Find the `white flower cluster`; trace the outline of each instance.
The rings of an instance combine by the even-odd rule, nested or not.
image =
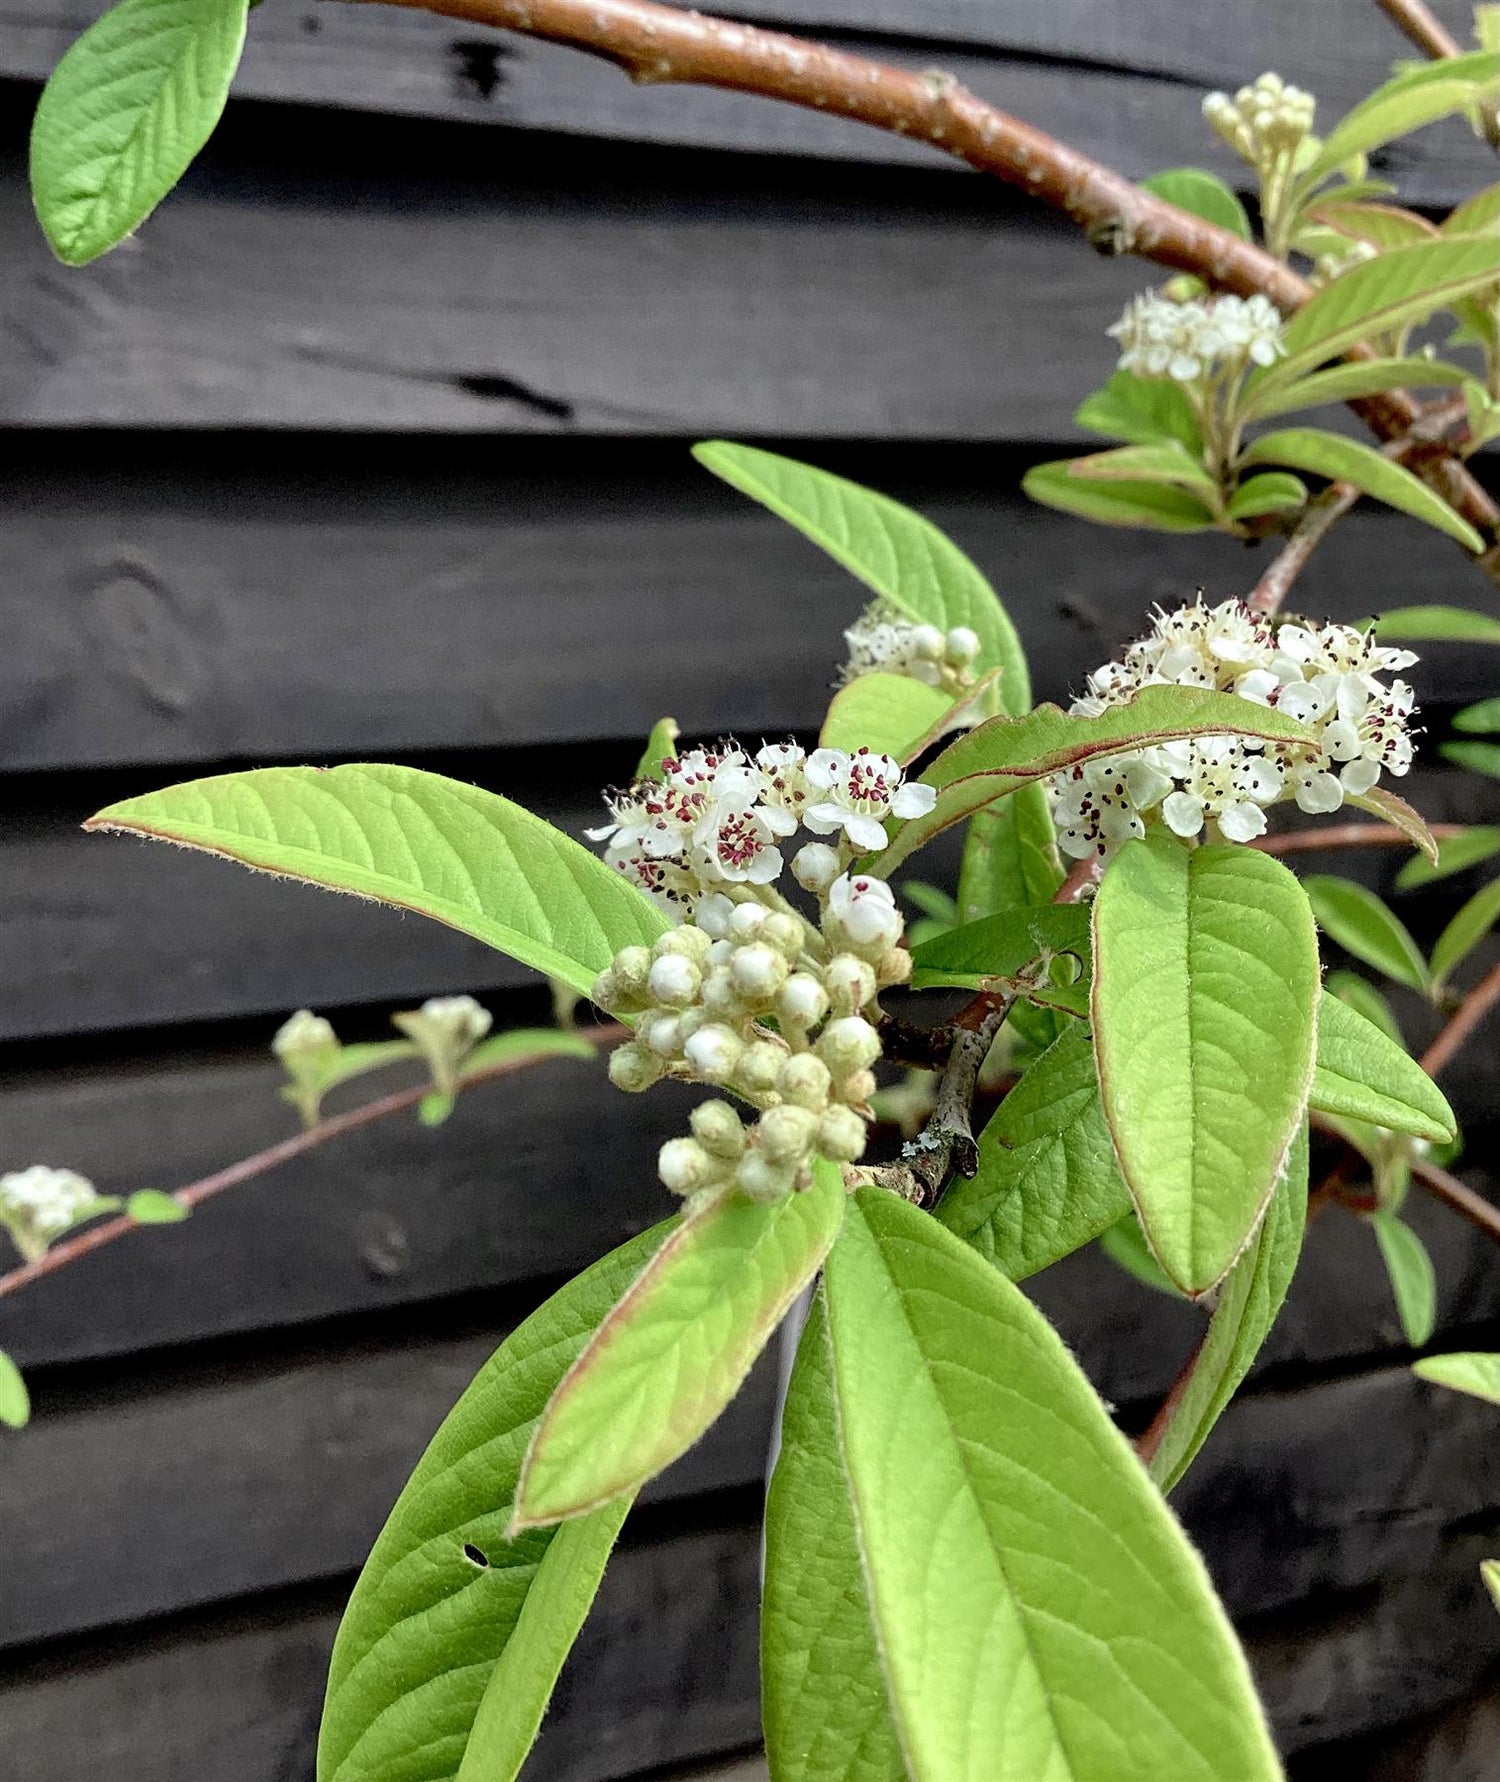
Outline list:
[[[1182,384],[1192,384],[1220,370],[1241,371],[1249,364],[1268,366],[1284,353],[1281,313],[1261,294],[1248,299],[1232,296],[1176,302],[1157,291],[1135,296],[1108,334],[1121,343],[1120,368],[1145,378],[1169,378]]]
[[[93,1211],[107,1203],[87,1178],[71,1170],[38,1165],[0,1175],[0,1221],[9,1231],[24,1259],[32,1260],[44,1253],[51,1241]]]
[[[844,633],[849,655],[839,679],[843,685],[867,673],[880,672],[904,676],[956,694],[974,683],[973,666],[982,646],[979,637],[970,627],[958,626],[945,632],[933,624],[917,624],[890,602],[877,598]]]
[[[612,1054],[609,1074],[617,1087],[636,1093],[667,1077],[729,1089],[761,1114],[749,1126],[726,1100],[705,1101],[691,1115],[692,1135],[667,1141],[660,1152],[659,1173],[666,1187],[684,1197],[735,1189],[754,1200],[773,1200],[809,1186],[815,1158],[849,1164],[863,1154],[880,1043],[874,1020],[878,990],[910,978],[910,955],[899,946],[904,924],[888,884],[868,876],[841,873],[822,887],[820,925],[815,927],[788,907],[772,908],[741,891],[739,901],[720,891],[699,899],[690,921],[667,932],[650,948],[626,947],[596,982],[592,994],[598,1005],[635,1021],[635,1035]]]
[[[1157,616],[1150,632],[1089,678],[1087,692],[1070,707],[1074,715],[1095,716],[1132,698],[1146,684],[1172,684],[1228,691],[1285,713],[1313,731],[1312,746],[1275,744],[1239,737],[1201,737],[1091,761],[1055,775],[1050,788],[1061,848],[1074,859],[1099,854],[1145,832],[1146,823],[1157,818],[1176,834],[1190,838],[1211,825],[1224,840],[1248,843],[1266,830],[1265,808],[1290,799],[1308,813],[1326,813],[1371,790],[1383,771],[1404,776],[1412,760],[1413,690],[1402,681],[1379,678],[1416,662],[1413,652],[1379,646],[1372,635],[1343,625],[1269,619],[1233,599],[1211,608],[1197,602]]]
[[[785,863],[780,844],[802,827],[820,836],[838,836],[837,852],[820,843],[801,850],[813,862],[826,855],[836,863],[825,884],[858,853],[877,851],[886,845],[885,818],[922,816],[932,808],[936,793],[927,786],[905,783],[900,765],[891,757],[863,748],[852,753],[820,747],[809,755],[795,743],[765,745],[752,757],[732,740],[663,761],[661,780],[642,778],[625,790],[606,795],[612,822],[587,832],[591,840],[607,840],[606,861],[674,912],[683,915],[699,898],[730,885],[767,886],[779,877]]]
[[[1266,72],[1251,84],[1241,87],[1232,98],[1224,92],[1210,92],[1203,101],[1203,115],[1219,136],[1250,165],[1260,168],[1282,156],[1294,153],[1313,128],[1316,101],[1312,95],[1284,81],[1274,72]]]

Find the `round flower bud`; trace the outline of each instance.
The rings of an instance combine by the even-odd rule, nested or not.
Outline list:
[[[843,1079],[873,1064],[880,1055],[880,1040],[875,1028],[859,1015],[849,1015],[832,1020],[819,1039],[817,1049],[836,1080]]]
[[[878,987],[883,988],[908,983],[912,975],[912,958],[904,948],[894,947],[880,957],[876,963],[875,972]]]
[[[718,892],[699,899],[694,909],[693,920],[695,925],[715,941],[724,937],[729,933],[729,922],[734,912],[735,906],[729,898]]]
[[[806,890],[820,897],[839,875],[841,864],[837,852],[825,843],[805,844],[792,859],[791,868],[794,878]]]
[[[638,998],[644,995],[652,961],[649,953],[644,946],[631,946],[623,949],[617,954],[610,969],[619,988],[626,996]]]
[[[655,1014],[643,1020],[638,1031],[642,1041],[648,1049],[664,1059],[675,1058],[681,1049],[681,1031],[678,1017],[670,1014]]]
[[[590,998],[601,1010],[625,1010],[635,999],[629,997],[623,992],[613,968],[609,967],[597,975],[590,989]]]
[[[815,1140],[816,1148],[820,1155],[833,1161],[852,1163],[861,1158],[866,1146],[868,1133],[866,1123],[850,1106],[833,1106],[826,1111],[818,1122]]]
[[[976,632],[967,626],[959,626],[948,630],[945,641],[945,653],[947,661],[956,667],[966,667],[973,662],[980,652],[981,642]]]
[[[798,972],[790,976],[780,992],[777,1007],[781,1017],[789,1026],[806,1030],[816,1026],[828,1012],[829,998],[819,980],[810,973]]]
[[[830,961],[823,974],[823,982],[833,1009],[841,1016],[854,1016],[876,993],[876,973],[869,964],[851,954],[840,954]]]
[[[867,1105],[876,1091],[877,1085],[873,1071],[866,1069],[852,1073],[840,1085],[840,1092],[844,1101],[856,1107]]]
[[[726,1102],[719,1100],[708,1100],[695,1107],[690,1117],[690,1124],[695,1137],[712,1156],[731,1163],[744,1152],[746,1141],[745,1129],[736,1110]]]
[[[826,1106],[831,1087],[830,1073],[823,1061],[812,1053],[799,1053],[783,1060],[775,1087],[786,1100],[800,1107],[818,1111]]]
[[[679,1046],[684,1046],[689,1038],[703,1026],[709,1024],[712,1018],[711,1014],[700,1003],[683,1010],[677,1017]]]
[[[922,624],[914,627],[910,638],[912,649],[919,659],[934,662],[940,661],[944,653],[945,641],[942,631],[933,624]]]
[[[702,987],[702,1006],[719,1019],[732,1020],[741,1018],[745,1011],[743,1001],[734,983],[728,965],[715,967],[709,974]]]
[[[695,923],[685,923],[660,936],[653,945],[651,958],[658,961],[666,956],[680,956],[701,966],[712,944],[712,937]]]
[[[739,1060],[736,1075],[737,1084],[750,1096],[765,1096],[775,1090],[786,1053],[770,1041],[756,1041],[746,1046]]]
[[[685,1008],[696,1001],[702,980],[698,965],[691,959],[678,953],[666,953],[654,962],[648,978],[648,993],[655,1004],[668,1007]]]
[[[793,915],[783,912],[772,912],[768,916],[757,938],[773,947],[789,961],[795,961],[802,949],[804,940],[804,929],[802,923]]]
[[[714,1162],[702,1145],[692,1138],[675,1138],[662,1145],[658,1159],[658,1174],[664,1185],[672,1192],[686,1196],[705,1186],[715,1173]]]
[[[818,1125],[818,1118],[811,1110],[789,1105],[770,1108],[762,1115],[759,1125],[762,1152],[775,1163],[794,1164],[801,1162],[808,1152]]]
[[[745,1049],[743,1041],[728,1027],[720,1023],[712,1023],[700,1028],[687,1039],[684,1050],[688,1063],[699,1077],[711,1083],[725,1083],[733,1076]]]
[[[741,1161],[733,1177],[736,1185],[750,1200],[770,1202],[784,1198],[793,1191],[795,1184],[795,1168],[774,1163],[757,1150],[751,1149]]]
[[[740,941],[752,940],[758,936],[767,919],[768,913],[761,905],[753,903],[740,903],[735,905],[726,930],[728,938]]]
[[[763,1004],[773,998],[786,980],[788,973],[787,961],[783,955],[762,942],[752,942],[738,948],[729,968],[733,984],[749,1002]]]
[[[628,1093],[640,1093],[652,1087],[662,1076],[664,1067],[661,1059],[636,1041],[628,1041],[612,1052],[608,1061],[608,1072],[610,1080],[614,1086]]]
[[[865,874],[845,874],[831,885],[828,900],[831,925],[846,938],[850,947],[867,957],[878,957],[897,943],[904,929],[904,919],[895,904],[894,895],[888,883]]]

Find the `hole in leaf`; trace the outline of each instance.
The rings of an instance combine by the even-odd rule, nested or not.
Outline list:
[[[471,1544],[465,1544],[463,1551],[464,1556],[471,1564],[480,1569],[488,1569],[489,1561],[485,1553],[477,1547]]]

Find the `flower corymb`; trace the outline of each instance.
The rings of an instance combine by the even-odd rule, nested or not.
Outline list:
[[[1241,371],[1249,364],[1267,367],[1283,354],[1281,314],[1267,298],[1226,296],[1210,300],[1178,301],[1152,291],[1133,298],[1118,322],[1106,331],[1121,344],[1120,368],[1150,380],[1164,378],[1190,385],[1224,370]]]

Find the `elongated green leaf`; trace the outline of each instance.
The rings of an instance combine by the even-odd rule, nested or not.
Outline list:
[[[1413,889],[1467,869],[1500,853],[1500,827],[1471,827],[1439,841],[1439,858],[1436,864],[1420,857],[1407,862],[1398,874],[1395,883],[1398,890]]]
[[[1403,833],[1416,849],[1434,864],[1439,856],[1437,843],[1425,820],[1411,805],[1383,787],[1376,786],[1362,794],[1345,793],[1345,803],[1375,816]]]
[[[1494,244],[1475,236],[1413,244],[1392,250],[1343,274],[1313,296],[1288,322],[1283,336],[1287,355],[1253,383],[1257,402],[1268,389],[1288,385],[1365,337],[1403,327],[1452,304],[1454,300],[1493,281],[1496,272]]]
[[[1148,686],[1127,704],[1109,709],[1097,718],[1073,717],[1046,703],[1020,719],[992,719],[953,742],[920,777],[939,792],[933,812],[895,827],[892,841],[869,868],[883,876],[938,833],[999,798],[1087,759],[1190,736],[1239,734],[1292,743],[1307,740],[1307,729],[1283,715],[1232,694],[1186,687]]]
[[[670,923],[643,893],[551,825],[496,794],[415,769],[375,764],[329,768],[271,768],[216,776],[114,804],[90,820],[87,829],[126,831],[198,848],[273,873],[410,909],[455,927],[588,994],[596,977],[625,945],[652,942]]]
[[[1101,1250],[1117,1265],[1145,1286],[1175,1298],[1182,1298],[1179,1291],[1163,1272],[1152,1254],[1133,1209],[1126,1216],[1100,1234],[1099,1242]]]
[[[975,813],[966,836],[958,887],[958,919],[966,923],[1003,908],[1050,902],[1064,876],[1058,857],[1055,832],[1047,796],[1039,782],[1021,788],[991,808]]]
[[[699,463],[795,527],[873,590],[919,622],[930,622],[945,630],[966,625],[981,639],[978,670],[1000,669],[999,710],[1023,713],[1031,704],[1029,675],[1019,637],[992,587],[971,560],[927,519],[885,496],[827,472],[771,452],[722,441],[709,441],[692,448]]]
[[[1144,379],[1125,371],[1117,371],[1100,390],[1087,397],[1074,414],[1074,423],[1087,431],[1142,444],[1174,438],[1193,452],[1202,454],[1203,442],[1197,418],[1183,388],[1167,379]]]
[[[1381,1028],[1340,997],[1324,992],[1320,1002],[1317,1061],[1308,1103],[1319,1111],[1366,1121],[1437,1143],[1447,1143],[1455,1136],[1456,1122],[1445,1097],[1420,1066]]]
[[[1355,882],[1328,875],[1308,875],[1302,882],[1320,927],[1350,954],[1401,983],[1423,992],[1428,986],[1428,972],[1423,955],[1403,923],[1377,895]]]
[[[208,138],[221,115],[244,42],[247,0],[121,0],[72,45],[55,69],[38,103],[31,135],[31,183],[36,212],[56,255],[71,266],[84,264],[114,247],[143,221],[180,178]]]
[[[1198,168],[1185,167],[1166,170],[1151,176],[1141,182],[1144,189],[1248,241],[1253,239],[1249,221],[1237,195],[1217,176]]]
[[[553,1028],[513,1029],[485,1039],[467,1055],[458,1073],[458,1081],[462,1084],[503,1065],[552,1057],[566,1057],[589,1061],[597,1055],[596,1045],[581,1034]]]
[[[1326,137],[1318,153],[1301,175],[1304,190],[1343,163],[1439,119],[1465,111],[1500,74],[1500,57],[1483,50],[1402,71],[1353,108]]]
[[[1412,1371],[1425,1380],[1500,1405],[1500,1354],[1481,1352],[1452,1352],[1445,1354],[1425,1357],[1412,1364]]]
[[[1308,1142],[1305,1122],[1290,1152],[1284,1176],[1276,1188],[1260,1228],[1221,1286],[1207,1333],[1193,1361],[1191,1373],[1175,1397],[1168,1424],[1149,1461],[1149,1472],[1164,1492],[1170,1491],[1184,1474],[1245,1377],[1275,1323],[1300,1258],[1306,1219],[1308,1179]]]
[[[1223,1278],[1249,1240],[1279,1179],[1304,1109],[1314,1066],[1319,969],[1313,917],[1297,880],[1270,856],[1228,844],[1186,849],[1169,837],[1127,843],[1105,872],[1094,906],[1093,1026],[1103,1105],[1123,1171],[1150,1246],[1167,1275],[1185,1292],[1200,1295]]]
[[[1435,237],[1440,233],[1433,224],[1419,214],[1388,204],[1346,200],[1338,195],[1344,188],[1335,188],[1334,195],[1317,202],[1307,213],[1314,222],[1326,225],[1330,233],[1344,241],[1359,240],[1367,242],[1381,252]],[[1304,232],[1298,231],[1297,244],[1300,248],[1306,238]]]
[[[659,780],[663,777],[663,762],[674,755],[680,731],[676,720],[665,716],[653,726],[636,769],[636,778]]]
[[[955,703],[951,695],[906,676],[877,672],[859,676],[840,689],[830,704],[820,735],[821,746],[851,751],[863,746],[888,754],[903,763],[909,761],[932,729],[951,711]]]
[[[130,1218],[140,1225],[160,1225],[180,1223],[190,1216],[191,1208],[172,1195],[157,1190],[143,1189],[130,1194],[125,1201],[125,1211]]]
[[[1477,702],[1462,709],[1454,715],[1452,721],[1454,729],[1471,734],[1485,734],[1500,732],[1500,697]],[[1500,641],[1499,636],[1492,641]]]
[[[1084,1028],[1074,1023],[1033,1063],[979,1136],[979,1166],[973,1179],[955,1181],[938,1207],[940,1221],[1014,1281],[1041,1271],[1117,1223],[1132,1205],[1102,1112],[1091,1042]]]
[[[823,1293],[819,1290],[802,1334],[783,1412],[780,1447],[766,1505],[766,1567],[761,1629],[763,1720],[767,1753],[777,1782],[909,1782],[888,1701],[838,1434],[839,1417]]]
[[[1452,973],[1485,937],[1500,917],[1500,878],[1479,889],[1460,909],[1445,928],[1434,946],[1431,958],[1431,971],[1435,987],[1442,987]]]
[[[913,983],[919,988],[945,984],[978,987],[987,980],[1014,980],[1038,961],[1052,954],[1071,953],[1086,960],[1089,946],[1089,911],[1079,904],[1050,904],[1007,909],[951,930],[912,949]]]
[[[612,1309],[561,1382],[540,1421],[522,1469],[513,1528],[534,1527],[581,1515],[644,1482],[687,1450],[724,1409],[788,1308],[816,1273],[844,1218],[845,1189],[837,1166],[819,1162],[812,1187],[773,1204],[755,1203],[732,1191],[685,1217]]]
[[[505,1538],[522,1459],[545,1403],[602,1318],[674,1227],[664,1223],[610,1254],[563,1288],[507,1338],[451,1411],[405,1487],[357,1582],[335,1643],[319,1747],[318,1782],[454,1782],[488,1686],[514,1637],[534,1635],[519,1665],[512,1721],[519,1739],[534,1726],[570,1642],[576,1613],[601,1572],[626,1508],[623,1500],[570,1527]],[[489,1769],[485,1782],[505,1782],[515,1769]],[[498,1740],[497,1711],[487,1705],[492,1741]]]
[[[1243,520],[1267,514],[1299,511],[1308,500],[1308,490],[1298,477],[1284,472],[1267,472],[1247,478],[1237,486],[1228,504],[1230,518]]]
[[[1288,385],[1274,386],[1262,395],[1252,391],[1245,405],[1246,420],[1262,420],[1287,412],[1341,402],[1393,389],[1460,386],[1468,374],[1460,367],[1422,357],[1362,359],[1315,372]]]
[[[1184,533],[1213,529],[1218,523],[1212,512],[1190,493],[1149,481],[1092,481],[1074,474],[1075,460],[1057,460],[1033,466],[1022,478],[1022,489],[1036,502],[1101,523]]]
[[[826,1291],[838,1435],[892,1715],[913,1782],[1208,1782],[1261,1782],[1280,1773],[1242,1658],[1199,1561],[1061,1341],[1016,1287],[935,1222],[889,1193],[861,1189],[827,1264]]]
[[[1107,452],[1092,454],[1072,461],[1070,474],[1078,478],[1109,481],[1143,481],[1164,483],[1199,493],[1211,501],[1218,491],[1218,484],[1201,460],[1176,441],[1163,441],[1146,444],[1126,445]]]
[[[1393,1296],[1404,1334],[1411,1347],[1422,1347],[1431,1339],[1436,1319],[1436,1286],[1434,1269],[1429,1255],[1419,1236],[1394,1213],[1383,1211],[1372,1214],[1370,1220],[1390,1282]]]
[[[1500,643],[1500,619],[1470,609],[1441,605],[1424,605],[1391,609],[1379,615],[1374,622],[1377,636],[1384,642],[1419,641],[1454,641]]]
[[[0,1349],[0,1424],[15,1429],[23,1428],[30,1421],[31,1409],[30,1396],[21,1372],[9,1355]]]
[[[1500,228],[1500,182],[1483,189],[1456,207],[1439,226],[1443,235],[1492,234]]]
[[[1292,427],[1263,435],[1251,442],[1241,457],[1242,464],[1274,463],[1348,482],[1392,506],[1428,523],[1477,553],[1484,548],[1479,534],[1424,483],[1405,468],[1363,444],[1320,429]]]
[[[1402,1050],[1406,1050],[1402,1032],[1387,997],[1367,980],[1350,971],[1330,971],[1325,978],[1325,991],[1335,997],[1377,1028],[1392,1044]],[[1320,1019],[1320,1050],[1322,1046],[1323,1030]]]
[[[1440,752],[1443,757],[1466,769],[1500,780],[1500,743],[1459,741],[1440,744]]]

